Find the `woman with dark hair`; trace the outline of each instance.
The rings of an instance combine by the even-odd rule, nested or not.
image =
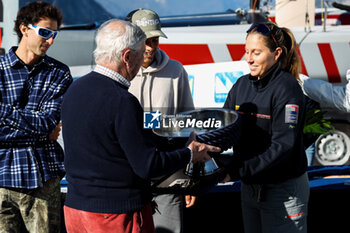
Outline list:
[[[307,163],[303,143],[304,108],[305,104],[304,95],[298,83],[301,64],[297,52],[295,39],[291,31],[286,28],[281,28],[272,23],[258,23],[251,26],[247,32],[245,48],[245,58],[250,68],[250,73],[240,78],[229,92],[224,108],[234,109],[243,116],[243,133],[238,147],[234,150],[235,160],[228,168],[228,175],[224,181],[242,179],[242,189],[241,196],[244,227],[246,233],[256,233],[260,232],[271,233],[307,232],[306,220],[309,195],[309,185],[306,171]]]

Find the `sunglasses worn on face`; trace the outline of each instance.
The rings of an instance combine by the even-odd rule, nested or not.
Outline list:
[[[257,31],[258,32],[266,36],[270,36],[273,40],[276,45],[276,47],[279,47],[279,45],[276,40],[271,30],[267,25],[259,23],[253,23],[249,29],[248,28],[247,33],[251,32],[255,27]]]
[[[34,30],[36,33],[38,35],[45,39],[49,39],[52,35],[53,39],[55,39],[56,35],[57,37],[58,31],[51,30],[46,28],[30,24],[29,23],[28,27]]]

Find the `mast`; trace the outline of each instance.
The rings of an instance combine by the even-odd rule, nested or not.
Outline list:
[[[248,12],[247,17],[248,23],[251,23],[264,22],[268,21],[267,17],[261,13],[260,8],[260,0],[250,0],[250,8]]]

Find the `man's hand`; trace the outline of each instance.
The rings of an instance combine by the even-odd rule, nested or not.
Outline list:
[[[219,183],[224,183],[232,181],[231,180],[231,178],[229,174],[225,175],[227,176]]]
[[[191,162],[195,163],[198,162],[204,162],[210,159],[212,158],[208,155],[208,152],[219,152],[222,150],[218,147],[212,146],[194,141],[196,134],[195,132],[192,132],[189,138],[189,142],[188,146],[193,152],[193,157]]]
[[[196,196],[187,195],[185,196],[186,208],[192,207],[195,203],[196,199]]]
[[[56,127],[50,134],[49,136],[49,140],[54,141],[56,141],[58,138],[60,134],[62,124],[60,122]]]

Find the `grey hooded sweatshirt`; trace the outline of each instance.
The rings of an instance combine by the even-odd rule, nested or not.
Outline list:
[[[159,110],[162,114],[171,115],[181,112],[190,110],[194,108],[193,100],[191,95],[187,73],[183,67],[182,64],[177,61],[169,59],[168,55],[162,50],[158,49],[156,53],[155,58],[151,65],[147,68],[141,67],[138,73],[132,81],[129,90],[139,101],[145,111],[155,111]]]

